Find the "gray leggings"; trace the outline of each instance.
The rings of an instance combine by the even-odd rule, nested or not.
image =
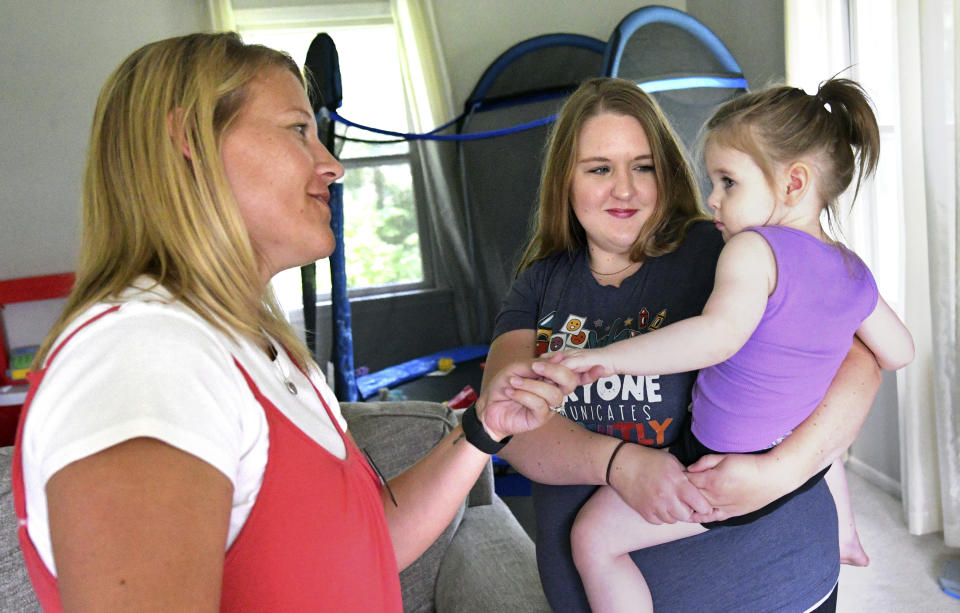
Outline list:
[[[692,537],[631,553],[652,591],[655,608],[665,611],[699,613],[742,611],[796,611],[811,607],[834,589],[839,573],[839,556],[836,509],[826,484],[821,480],[807,491],[800,493],[769,514],[747,525],[721,527]],[[537,520],[537,556],[542,584],[551,607],[558,612],[590,612],[579,576],[572,560],[569,535],[573,522],[580,507],[597,488],[593,486],[551,486],[534,484],[533,494]],[[832,611],[827,600],[819,611]]]

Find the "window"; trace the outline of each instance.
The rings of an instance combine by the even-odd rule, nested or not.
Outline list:
[[[819,82],[836,74],[859,81],[873,101],[880,131],[880,161],[873,177],[862,186],[854,207],[850,209],[851,190],[840,203],[844,242],[853,248],[870,267],[877,281],[881,293],[894,309],[899,311],[904,299],[903,270],[905,240],[903,234],[903,190],[901,178],[901,152],[897,28],[897,8],[895,0],[790,0],[787,4],[787,69],[789,83],[814,93]]]
[[[365,131],[336,124],[336,133],[351,140],[336,139],[335,152],[346,170],[342,183],[344,188],[344,230],[347,282],[351,295],[358,295],[402,290],[423,285],[425,280],[423,252],[419,237],[419,222],[411,170],[411,148],[407,142],[372,143],[360,141],[395,140]],[[397,50],[396,29],[387,3],[363,3],[354,5],[261,9],[240,9],[235,11],[237,28],[245,42],[262,44],[287,52],[302,67],[310,44],[318,32],[326,32],[334,40],[339,56],[344,104],[337,112],[355,123],[401,132],[408,131],[408,115]],[[273,284],[282,305],[290,313],[301,309],[300,270],[287,270],[274,277]],[[328,295],[330,291],[330,270],[325,260],[317,263],[317,295]]]

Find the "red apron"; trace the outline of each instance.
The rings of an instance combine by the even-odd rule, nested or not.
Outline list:
[[[347,457],[341,461],[296,427],[261,392],[237,360],[233,360],[265,413],[269,428],[269,451],[261,488],[246,522],[225,557],[220,611],[289,611],[386,612],[402,610],[398,570],[381,503],[379,478],[349,437],[345,436],[319,391],[314,389],[345,444]],[[120,306],[111,308],[81,325],[48,356],[47,367],[31,376],[31,385],[20,418],[12,467],[12,486],[19,525],[18,536],[34,589],[46,613],[62,611],[57,582],[41,560],[28,535],[21,457],[21,440],[24,421],[37,388],[57,353],[79,330],[103,316],[116,311]]]

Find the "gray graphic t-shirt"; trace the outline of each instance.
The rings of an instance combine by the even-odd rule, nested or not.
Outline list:
[[[822,481],[807,492],[798,495],[773,512],[744,526],[723,526],[700,535],[630,554],[645,576],[658,610],[701,613],[717,611],[803,611],[828,594],[834,588],[839,572],[836,513],[827,487]],[[691,228],[682,246],[672,254],[650,259],[618,288],[598,285],[588,269],[585,254],[561,255],[536,262],[518,277],[504,302],[496,323],[494,337],[515,329],[537,330],[537,354],[573,347],[595,347],[643,333],[700,313],[712,288],[717,257],[723,245],[720,235],[710,223],[699,223]],[[565,415],[587,429],[657,448],[669,445],[679,433],[687,414],[695,373],[644,377],[614,376],[578,388],[565,399]],[[555,611],[586,612],[590,610],[570,552],[570,530],[581,506],[597,488],[590,485],[548,485],[533,483],[533,498],[537,520],[536,545],[541,581],[549,603]]]
[[[712,288],[717,257],[722,246],[720,236],[707,224],[697,224],[690,231],[690,236],[676,252],[649,260],[633,275],[624,280],[619,288],[599,285],[590,272],[585,251],[569,256],[564,254],[536,262],[519,276],[510,291],[497,318],[494,336],[511,330],[537,328],[537,355],[574,348],[594,348],[645,333],[700,313]],[[646,376],[615,375],[578,388],[566,398],[564,409],[566,417],[591,430],[647,446],[664,447],[673,441],[686,418],[695,372]]]

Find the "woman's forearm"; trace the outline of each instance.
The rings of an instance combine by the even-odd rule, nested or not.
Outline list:
[[[541,483],[557,485],[588,484],[597,485],[604,484],[606,469],[611,453],[618,443],[617,439],[589,431],[561,416],[555,415],[538,429],[514,436],[508,445],[498,454],[526,477]]]
[[[823,399],[813,413],[793,431],[791,435],[766,455],[778,472],[787,476],[789,484],[795,486],[790,491],[832,463],[853,443],[874,401],[881,382],[881,372],[873,355],[860,341],[855,339],[853,346],[839,369]]]
[[[386,489],[382,493],[385,513],[395,552],[398,566],[401,570],[417,559],[436,539],[455,516],[460,506],[491,457],[471,445],[463,436],[462,429],[458,426],[439,443],[431,452],[412,467],[389,482],[389,486],[396,501],[396,506]]]
[[[666,452],[628,443],[617,453],[615,462],[610,461],[622,440],[593,432],[555,414],[538,429],[516,435],[498,455],[504,458],[525,476],[541,483],[557,485],[601,485],[607,482],[607,472],[610,468],[610,483],[624,500],[648,521],[658,523],[689,520],[691,510],[705,512],[710,508],[705,497],[688,481],[679,462]],[[492,379],[501,371],[522,358],[532,359],[534,344],[534,331],[509,332],[497,338],[492,346],[486,369],[483,395],[489,393],[488,378]],[[565,379],[562,375],[573,375],[564,368],[550,371],[548,378]],[[528,379],[516,382],[524,387],[537,385]],[[572,389],[567,380],[561,387]],[[557,369],[558,364],[550,364],[550,368]]]
[[[609,483],[628,504],[649,522],[657,524],[689,520],[691,511],[707,512],[710,508],[708,501],[688,480],[681,464],[667,452],[628,442],[621,448],[622,439],[592,432],[560,416],[555,416],[537,430],[515,437],[499,454],[527,477],[538,482],[553,485],[602,485],[607,483],[607,473],[609,468]]]

